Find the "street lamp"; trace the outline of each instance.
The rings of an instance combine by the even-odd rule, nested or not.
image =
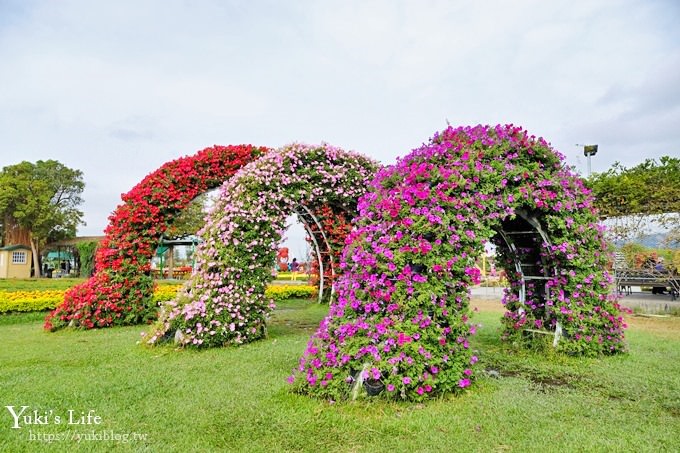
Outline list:
[[[584,154],[587,158],[587,176],[590,177],[591,173],[591,156],[593,156],[597,153],[598,149],[598,145],[597,144],[593,145],[586,145],[576,144],[576,146],[582,146],[584,150]]]

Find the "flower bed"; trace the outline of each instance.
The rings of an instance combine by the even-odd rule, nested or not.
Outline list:
[[[483,243],[495,237],[524,211],[539,219],[552,241],[534,244],[533,252],[548,264],[542,270],[551,298],[540,297],[529,288],[523,302],[519,292],[524,283],[514,267],[517,257],[530,251],[501,249],[502,263],[512,286],[505,296],[504,337],[522,346],[538,347],[545,343],[544,332],[552,338],[559,328],[563,335],[556,345],[559,352],[589,355],[624,352],[623,322],[617,302],[609,297],[610,276],[606,273],[607,249],[592,206],[592,198],[579,177],[566,170],[562,157],[545,142],[512,125],[506,126],[447,129],[391,167],[380,170],[359,204],[360,214],[347,240],[341,265],[344,272],[337,284],[338,298],[312,338],[291,379],[297,391],[327,398],[348,398],[367,391],[389,398],[419,400],[467,388],[473,382],[476,358],[469,349],[468,338],[476,329],[470,321],[469,286],[480,281],[473,259],[483,251]]]
[[[310,299],[316,297],[318,288],[316,286],[308,285],[269,285],[265,291],[265,296],[271,299],[275,302],[277,302],[289,299]]]
[[[41,311],[55,308],[63,301],[66,290],[36,290],[34,291],[0,291],[0,313],[17,312]],[[310,285],[269,285],[265,291],[265,295],[275,301],[281,301],[289,299],[310,299],[316,296],[317,288]],[[156,304],[173,300],[183,285],[157,285],[153,292],[153,300]]]
[[[36,290],[34,291],[0,291],[0,313],[13,312],[19,312],[40,311],[54,308],[63,301],[65,290]]]
[[[293,144],[271,152],[245,167],[221,187],[219,197],[201,234],[205,238],[196,251],[197,271],[192,277],[183,295],[165,306],[159,320],[144,339],[149,344],[175,337],[183,346],[206,347],[245,343],[263,337],[265,330],[265,320],[274,305],[272,299],[265,294],[265,287],[273,278],[272,268],[285,226],[286,217],[293,212],[317,211],[322,206],[330,206],[335,212],[354,213],[359,196],[364,193],[367,181],[372,177],[377,166],[375,162],[356,153],[348,152],[326,145],[312,146]]]

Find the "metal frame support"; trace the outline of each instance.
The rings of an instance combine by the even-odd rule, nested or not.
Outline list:
[[[504,231],[501,228],[498,232],[505,243],[514,256],[514,262],[516,269],[520,276],[521,280],[521,286],[519,292],[519,300],[522,305],[526,305],[526,279],[521,264],[517,255],[517,250],[513,241],[509,239]],[[547,234],[543,229],[540,223],[535,217],[530,215],[525,210],[519,210],[515,213],[537,231],[542,240],[549,246],[551,242]],[[553,343],[553,347],[556,347],[563,334],[562,325],[557,322],[554,334]],[[550,278],[547,270],[549,267],[542,257],[544,273],[544,279]],[[551,291],[546,286],[545,293],[546,302],[550,300]],[[525,309],[520,307],[519,312],[524,313]]]
[[[320,274],[319,278],[320,282],[319,293],[319,302],[321,304],[324,287],[324,270],[321,255],[321,251],[316,237],[309,226],[306,220],[307,217],[311,219],[316,225],[322,237],[329,255],[331,276],[334,281],[336,278],[335,272],[334,259],[328,238],[323,230],[322,225],[312,211],[306,205],[300,205],[295,211],[298,216],[300,217],[305,228],[315,244],[317,256],[319,263],[319,270]],[[335,292],[335,286],[331,284],[331,291],[329,303],[332,302]],[[302,214],[299,209],[305,210]]]
[[[320,271],[319,279],[319,286],[318,303],[321,305],[324,286],[324,275],[323,262],[322,264],[320,249],[316,238],[306,222],[303,222],[303,226],[309,235],[312,239],[317,257],[319,265],[319,273]]]

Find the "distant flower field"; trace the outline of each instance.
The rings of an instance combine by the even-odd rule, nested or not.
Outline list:
[[[63,302],[66,290],[49,290],[22,290],[12,291],[0,290],[0,313],[39,311],[53,309]],[[265,294],[275,301],[279,301],[292,298],[313,298],[316,293],[316,288],[308,285],[273,285],[267,288]],[[178,284],[171,285],[160,285],[155,288],[153,298],[156,303],[172,300],[182,285]]]

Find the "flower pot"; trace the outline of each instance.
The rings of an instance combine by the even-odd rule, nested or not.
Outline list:
[[[376,396],[382,392],[384,388],[384,384],[379,380],[372,379],[364,380],[363,385],[367,392],[368,396]]]
[[[423,239],[427,240],[429,242],[433,242],[436,238],[436,237],[435,233],[429,232],[423,235]]]

